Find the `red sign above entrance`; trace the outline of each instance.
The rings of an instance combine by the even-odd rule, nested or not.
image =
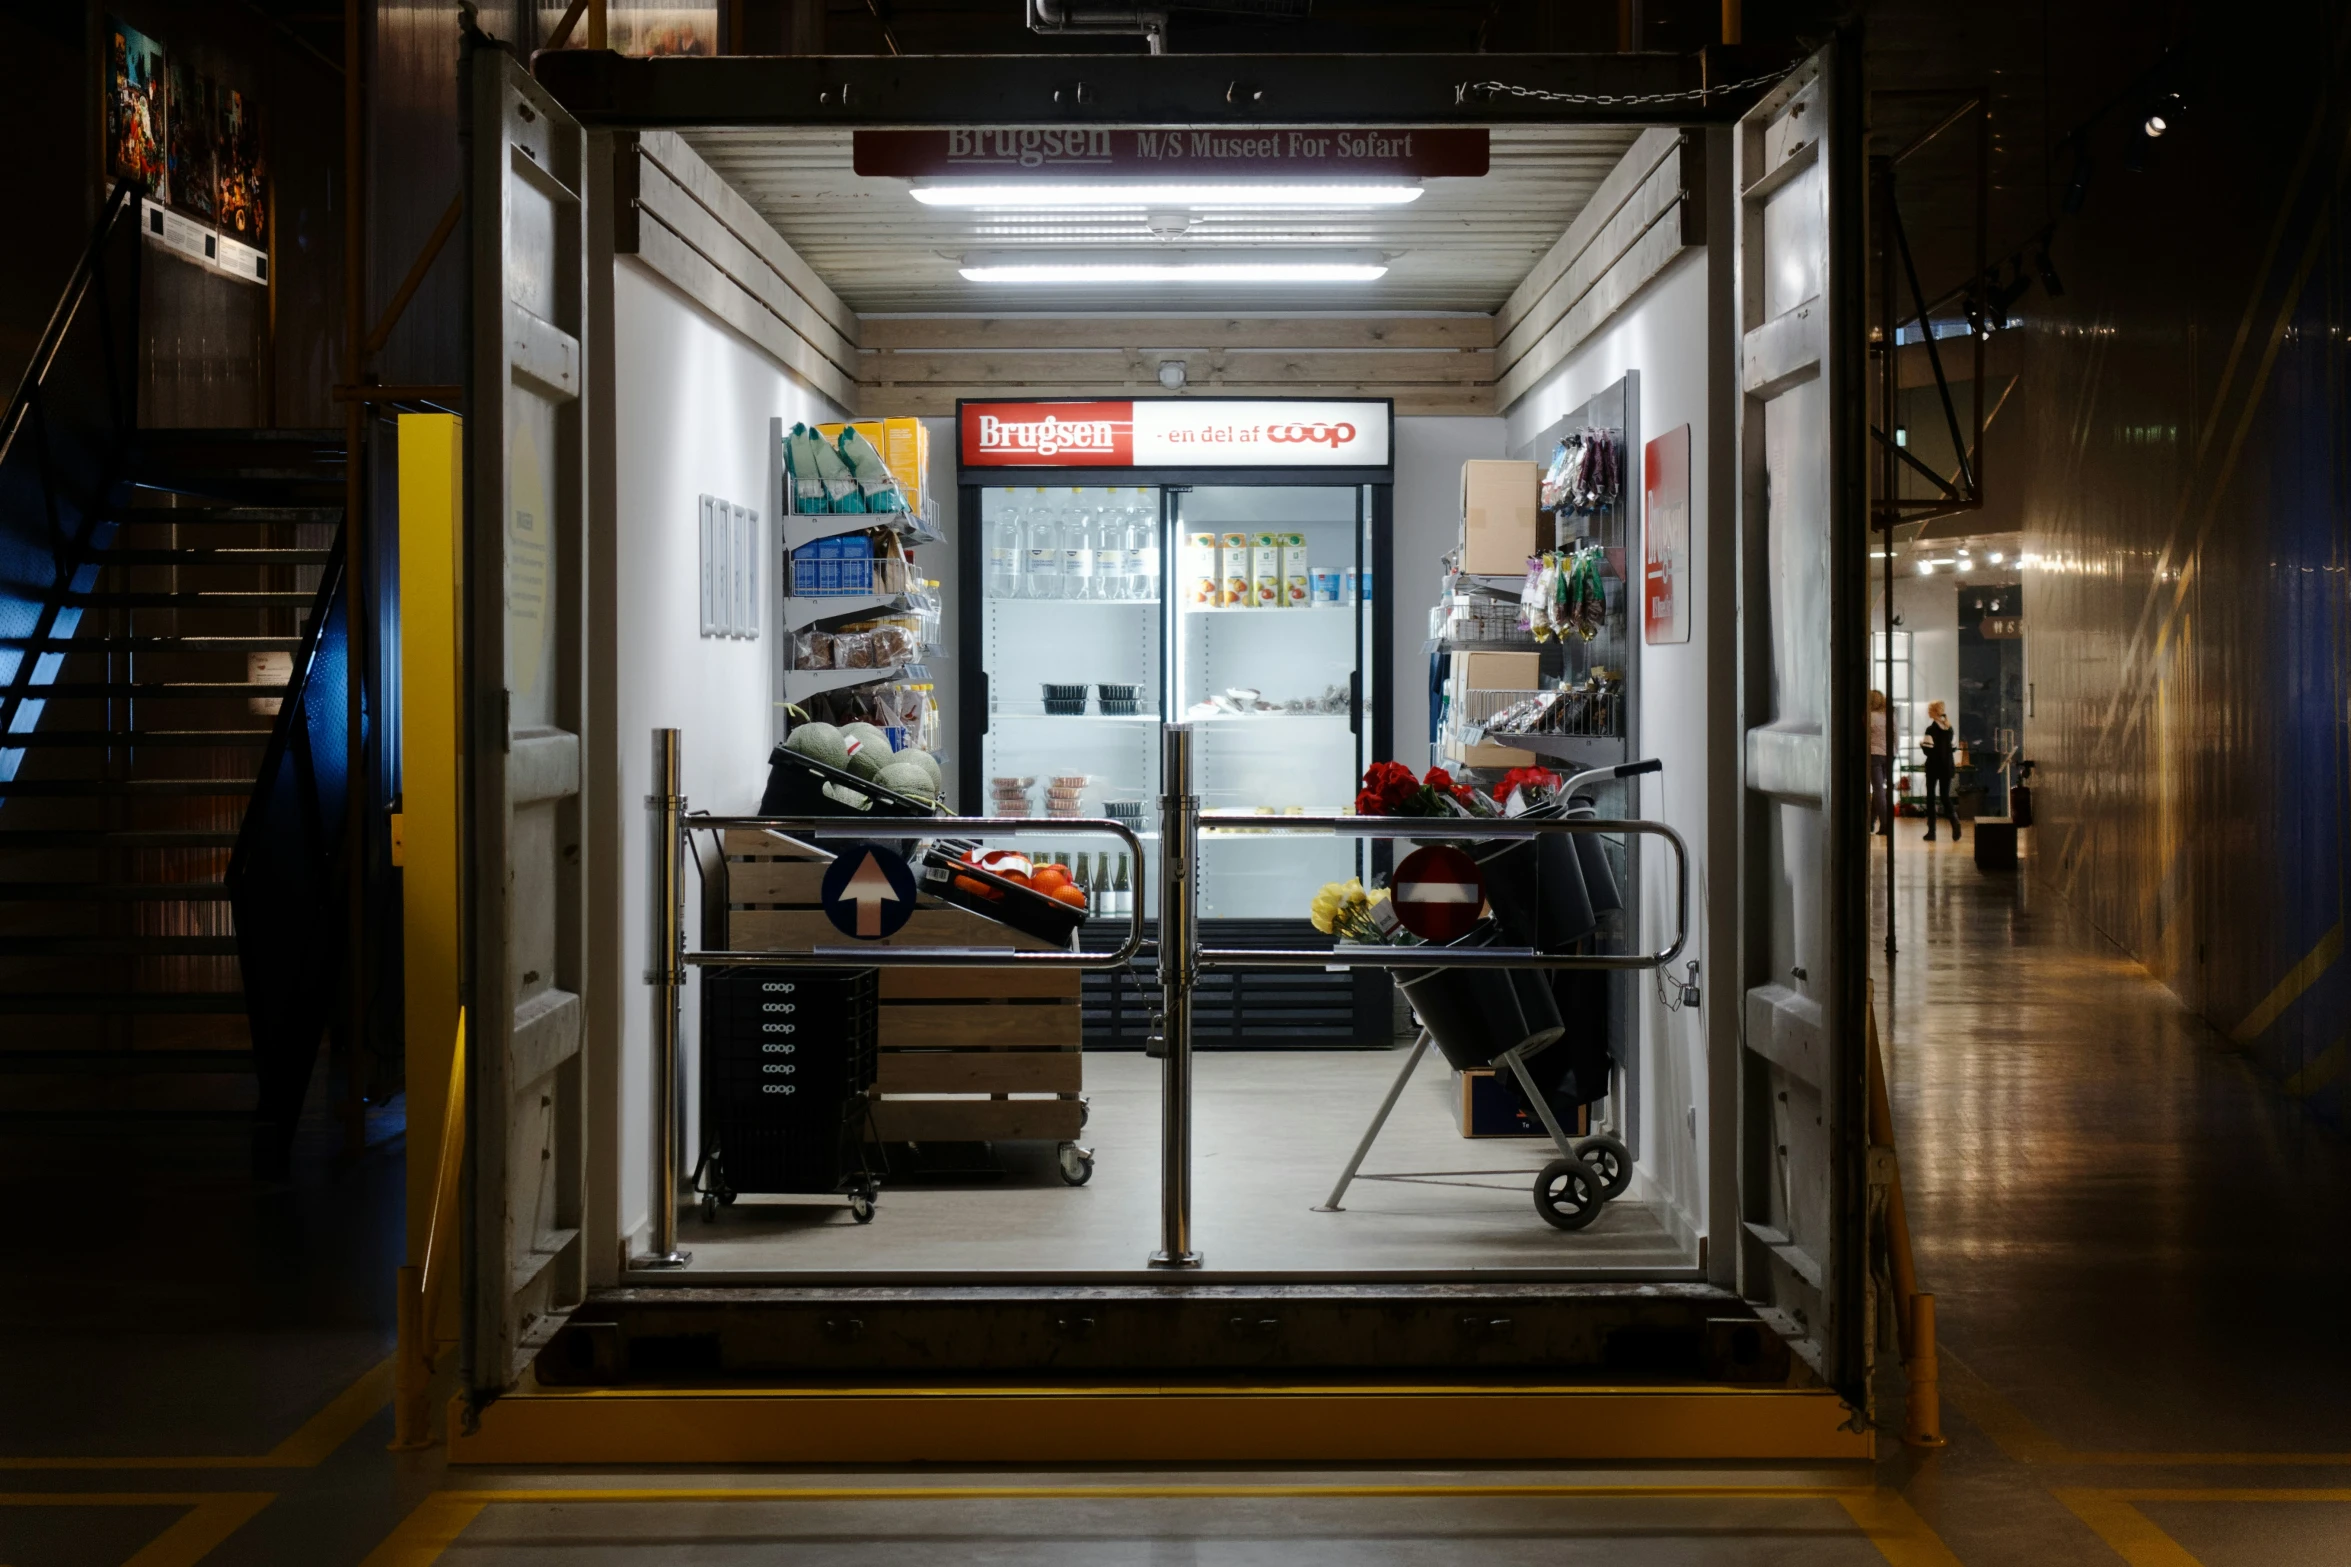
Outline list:
[[[1253,467],[1380,468],[1390,464],[1390,405],[1382,401],[1178,399],[967,403],[960,408],[959,454],[964,468],[1087,467]]]
[[[854,172],[864,176],[1037,175],[1118,176],[1477,177],[1489,172],[1489,143],[1486,129],[1296,128],[1149,130],[1117,128],[1000,126],[928,130],[859,130],[854,133]]]

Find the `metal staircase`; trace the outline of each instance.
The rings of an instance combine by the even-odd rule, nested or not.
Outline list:
[[[16,757],[13,777],[0,778],[0,1015],[8,1018],[0,1051],[0,1115],[13,1122],[115,1126],[137,1121],[253,1119],[255,1065],[225,874],[341,527],[342,432],[155,430],[134,438],[127,479],[62,549],[57,580],[95,585],[52,595],[58,610],[79,612],[73,635],[11,638],[11,646],[48,665],[49,680],[15,682],[0,697],[0,727]],[[36,727],[17,715],[38,703]]]

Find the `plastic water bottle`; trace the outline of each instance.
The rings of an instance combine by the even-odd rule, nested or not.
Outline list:
[[[1024,597],[1024,520],[1015,492],[1005,491],[994,511],[994,519],[988,528],[989,547],[986,591],[990,597],[1012,599]]]
[[[1061,554],[1061,597],[1070,600],[1083,600],[1095,597],[1095,508],[1083,490],[1072,491],[1074,504],[1064,516],[1060,530]]]
[[[1126,531],[1130,597],[1142,601],[1157,601],[1160,596],[1162,562],[1157,518],[1149,503],[1149,491],[1137,491],[1126,515]]]
[[[1051,600],[1063,597],[1063,562],[1061,532],[1058,518],[1046,502],[1044,490],[1040,489],[1026,519],[1025,598]]]
[[[1105,491],[1105,499],[1096,516],[1094,535],[1094,598],[1101,600],[1119,600],[1130,596],[1130,567],[1126,536],[1125,513],[1119,490]]]

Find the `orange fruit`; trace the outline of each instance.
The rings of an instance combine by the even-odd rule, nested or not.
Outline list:
[[[1051,895],[1055,900],[1082,909],[1087,906],[1087,897],[1085,892],[1074,884],[1066,882],[1052,889]]]
[[[1053,895],[1061,888],[1072,884],[1069,873],[1056,864],[1044,866],[1036,870],[1031,880],[1032,887],[1042,893]]]

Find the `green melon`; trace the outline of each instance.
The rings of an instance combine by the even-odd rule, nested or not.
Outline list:
[[[929,773],[919,765],[898,761],[881,769],[874,781],[881,787],[906,797],[928,803],[935,803],[937,788]]]
[[[841,731],[828,723],[810,722],[792,728],[785,739],[786,747],[824,765],[837,769],[845,769],[849,761],[849,754]]]
[[[857,721],[842,726],[840,732],[844,745],[853,740],[861,743],[864,748],[874,751],[885,765],[892,754],[892,748],[885,731],[869,722]]]
[[[943,772],[936,758],[926,751],[911,746],[896,753],[892,761],[898,764],[909,764],[921,767],[930,778],[932,795],[936,795],[943,786]]]
[[[893,763],[893,758],[886,748],[862,744],[850,753],[847,770],[859,779],[872,780]]]

